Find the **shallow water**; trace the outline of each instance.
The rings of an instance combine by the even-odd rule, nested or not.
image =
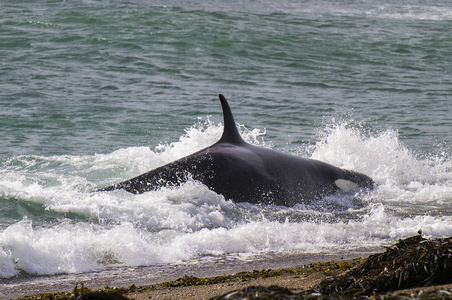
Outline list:
[[[213,261],[230,260],[231,271],[248,259],[275,254],[284,259],[372,251],[421,230],[426,237],[452,236],[451,85],[452,7],[446,2],[424,3],[420,1],[388,2],[379,0],[371,3],[361,1],[249,2],[173,2],[157,3],[117,1],[75,1],[65,4],[43,0],[39,5],[4,1],[0,5],[0,122],[2,143],[0,149],[0,274],[5,288],[15,282],[28,283],[58,274],[70,280],[116,270],[148,268],[156,280],[189,273],[195,263],[209,269]],[[374,191],[357,195],[334,195],[312,204],[287,207],[234,203],[196,182],[135,196],[123,191],[92,193],[95,189],[132,177],[213,144],[222,134],[221,108],[216,94],[222,92],[228,100],[244,139],[253,144],[316,159],[370,175],[379,185]]]

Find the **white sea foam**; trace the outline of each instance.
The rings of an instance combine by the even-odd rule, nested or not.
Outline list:
[[[366,14],[370,16],[374,16],[379,18],[390,19],[413,20],[430,20],[435,21],[448,20],[452,19],[452,13],[448,7],[444,7],[433,5],[412,5],[408,4],[400,5],[394,5],[377,5],[372,9],[367,11]]]
[[[216,256],[260,253],[268,251],[311,253],[342,251],[379,246],[416,233],[419,228],[429,238],[452,235],[452,213],[449,208],[452,200],[451,160],[447,153],[441,156],[417,155],[400,141],[396,131],[390,129],[377,133],[370,133],[361,128],[338,123],[328,126],[320,135],[319,141],[311,148],[299,150],[313,158],[365,173],[374,178],[378,185],[375,191],[361,196],[363,203],[356,205],[353,197],[337,195],[307,206],[300,204],[292,208],[233,203],[197,182],[190,181],[178,187],[168,188],[136,195],[121,191],[95,193],[90,192],[101,186],[136,175],[212,144],[221,136],[222,125],[202,120],[188,130],[177,142],[152,149],[132,147],[94,156],[14,157],[2,163],[0,186],[1,196],[13,203],[20,201],[35,206],[21,211],[25,218],[4,226],[0,234],[0,277],[11,277],[22,271],[32,274],[76,273],[97,270],[113,265],[139,266],[182,262],[207,256]],[[247,141],[259,144],[260,130],[251,130],[241,127],[242,133]]]
[[[408,20],[430,20],[435,21],[448,20],[452,20],[452,13],[450,9],[446,4],[436,3],[433,5],[430,3],[420,3],[416,1],[406,1],[399,3],[394,3],[390,1],[386,3],[376,2],[357,2],[343,3],[327,1],[318,1],[311,3],[306,3],[302,6],[297,6],[290,2],[283,1],[277,4],[271,3],[267,3],[265,11],[275,11],[290,14],[297,14],[295,15],[306,14],[312,16],[318,15],[349,16],[365,16],[385,19]]]
[[[400,219],[387,214],[382,206],[378,206],[360,221],[343,221],[334,223],[324,222],[273,222],[266,220],[235,224],[231,227],[205,228],[195,231],[183,232],[167,229],[154,233],[125,222],[112,226],[91,225],[82,223],[72,224],[65,222],[51,228],[33,228],[30,221],[25,220],[11,226],[2,233],[1,241],[3,248],[7,248],[9,253],[1,256],[2,276],[9,276],[13,274],[13,263],[20,269],[32,274],[49,274],[91,271],[100,269],[106,265],[122,264],[132,266],[171,263],[188,260],[207,255],[221,255],[237,253],[253,253],[265,251],[296,251],[304,253],[314,253],[347,250],[355,248],[376,246],[394,239],[413,234],[421,227],[426,236],[449,235],[452,229],[452,219],[448,218],[437,218],[429,216],[422,216]]]
[[[452,159],[449,154],[443,153],[439,155],[429,155],[423,156],[416,154],[399,140],[397,132],[391,129],[374,134],[370,134],[354,128],[350,128],[344,123],[339,123],[327,128],[321,135],[321,140],[312,148],[312,158],[318,159],[346,169],[351,169],[367,174],[375,180],[379,187],[371,196],[382,202],[387,201],[396,203],[405,202],[426,204],[434,202],[439,205],[450,206],[452,199]]]

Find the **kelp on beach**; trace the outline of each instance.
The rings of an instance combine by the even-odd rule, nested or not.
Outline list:
[[[418,235],[400,241],[387,249],[384,253],[380,253],[369,256],[360,266],[341,276],[326,279],[321,283],[313,288],[313,291],[323,294],[336,295],[370,295],[374,293],[380,294],[396,290],[445,284],[452,283],[452,237],[427,240]]]
[[[365,298],[362,296],[375,296],[402,289],[425,287],[452,283],[452,237],[426,240],[420,234],[403,240],[390,247],[383,253],[378,253],[370,256],[356,267],[341,275],[327,278],[307,292],[300,294],[293,294],[286,289],[274,287],[270,289],[265,287],[246,288],[239,291],[234,291],[213,299],[280,299],[327,299],[331,296],[336,299]],[[434,290],[430,294],[426,293],[421,297],[414,296],[411,298],[426,299],[439,299],[452,298],[452,291],[444,290]],[[396,296],[381,296],[382,299],[400,299]],[[399,297],[407,299],[407,295]]]

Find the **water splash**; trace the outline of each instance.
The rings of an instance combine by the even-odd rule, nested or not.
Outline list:
[[[88,156],[18,156],[1,161],[0,199],[9,215],[2,215],[0,238],[0,277],[10,277],[21,273],[38,274],[76,273],[98,270],[111,266],[134,266],[176,263],[210,256],[247,255],[266,252],[315,253],[373,248],[416,233],[419,228],[428,236],[443,236],[452,234],[452,212],[449,208],[452,200],[451,161],[449,154],[435,155],[417,155],[401,142],[396,131],[390,129],[371,133],[362,126],[355,126],[342,122],[332,122],[322,130],[318,142],[300,151],[316,159],[323,160],[341,167],[357,170],[372,176],[379,185],[374,192],[362,195],[362,200],[358,205],[353,196],[334,195],[311,205],[283,207],[234,203],[215,193],[200,183],[191,181],[179,186],[135,195],[122,191],[92,193],[97,187],[144,172],[210,145],[222,135],[222,125],[201,119],[173,143],[160,145],[153,150],[146,147],[133,147],[120,149],[111,153]],[[265,132],[240,126],[240,131],[247,141],[257,145],[269,147],[262,139]]]

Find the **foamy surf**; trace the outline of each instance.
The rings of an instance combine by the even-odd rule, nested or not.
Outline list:
[[[6,278],[21,274],[44,275],[97,271],[116,266],[149,266],[164,264],[184,263],[199,259],[269,253],[342,253],[359,249],[372,249],[416,233],[420,228],[425,236],[439,237],[452,234],[452,213],[449,208],[452,200],[451,158],[446,155],[417,155],[400,141],[396,131],[390,129],[375,133],[342,123],[329,124],[319,135],[318,143],[296,151],[344,168],[357,170],[374,178],[378,186],[373,192],[357,195],[334,195],[308,205],[301,204],[290,207],[234,203],[197,182],[190,181],[180,186],[134,195],[124,191],[92,192],[98,187],[137,175],[206,147],[215,142],[222,133],[222,125],[202,118],[174,143],[158,145],[154,150],[144,147],[132,147],[118,150],[111,153],[88,156],[19,156],[1,160],[0,195],[12,210],[16,210],[16,219],[2,225],[0,236],[0,276]],[[264,132],[256,129],[250,130],[241,125],[241,133],[247,142],[271,148],[269,143],[263,141]]]

